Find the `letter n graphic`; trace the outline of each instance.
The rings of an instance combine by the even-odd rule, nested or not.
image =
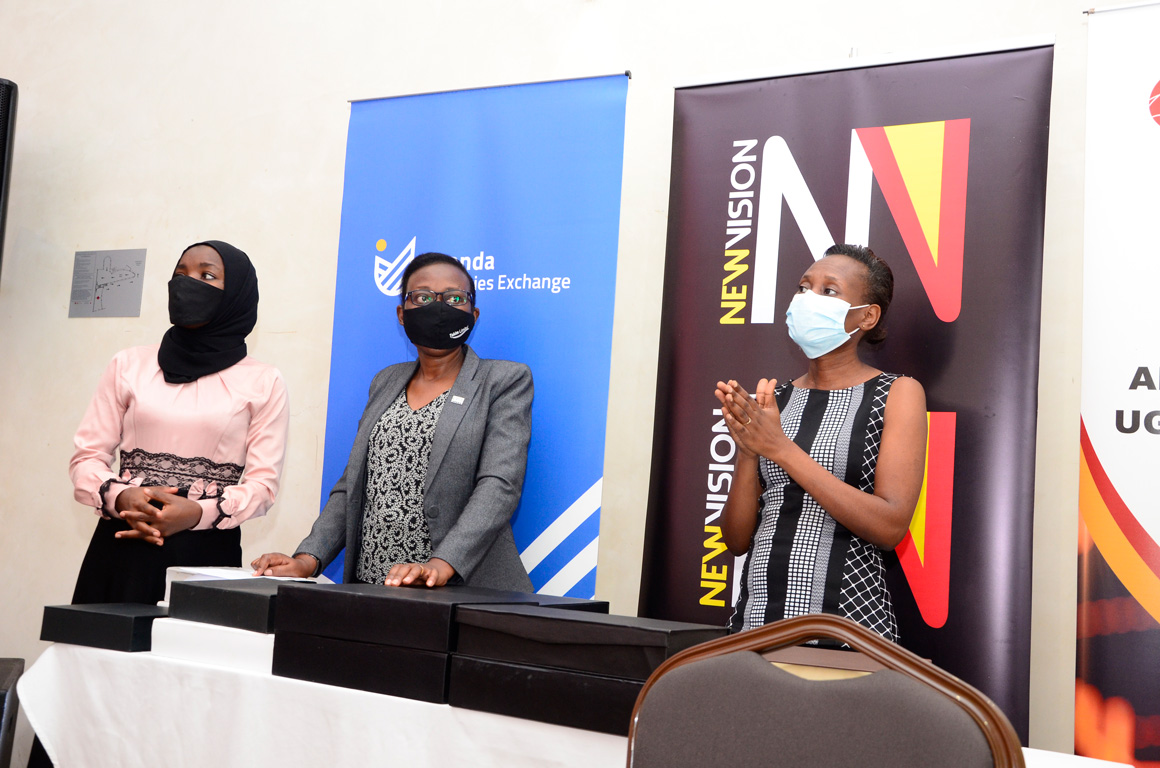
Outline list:
[[[966,195],[969,152],[970,119],[961,119],[914,124],[853,129],[851,136],[846,219],[844,242],[870,245],[870,213],[873,183],[876,179],[937,317],[944,322],[953,322],[959,315],[961,304]],[[827,247],[837,241],[824,220],[784,138],[773,135],[763,145],[751,312],[751,323],[776,322],[776,290],[783,200],[794,218],[813,257],[818,259]]]
[[[907,125],[855,129],[855,143],[859,140],[937,317],[944,322],[953,322],[959,315],[961,302],[970,120],[960,119]],[[853,198],[854,175],[852,158],[850,198]],[[868,205],[865,218],[868,230]]]
[[[909,531],[899,546],[895,550],[924,621],[934,628],[941,628],[947,620],[948,612],[956,417],[955,412],[928,412],[928,434],[925,477]]]

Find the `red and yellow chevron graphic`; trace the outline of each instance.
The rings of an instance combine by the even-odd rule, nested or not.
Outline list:
[[[969,154],[970,119],[958,119],[905,125],[863,128],[856,131],[887,203],[937,317],[944,322],[954,322],[961,310],[966,198]]]
[[[895,550],[924,621],[935,629],[945,625],[948,615],[956,416],[956,412],[928,412],[928,432],[925,475],[918,503],[907,536]]]
[[[1113,486],[1096,454],[1084,424],[1081,418],[1080,513],[1092,539],[1105,560],[1124,586],[1152,617],[1160,622],[1160,546],[1140,524]]]

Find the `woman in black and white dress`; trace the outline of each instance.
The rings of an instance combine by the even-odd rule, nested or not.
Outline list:
[[[924,476],[927,422],[924,390],[914,379],[880,371],[859,359],[860,343],[878,343],[886,336],[882,322],[893,295],[893,277],[888,266],[866,246],[834,245],[804,273],[787,313],[788,332],[809,359],[808,372],[788,383],[761,379],[752,398],[736,381],[719,382],[715,393],[740,454],[722,519],[722,536],[733,554],[748,554],[731,631],[751,629],[783,618],[821,612],[846,616],[894,641],[899,635],[884,575],[882,552],[892,549],[903,540],[918,500]]]

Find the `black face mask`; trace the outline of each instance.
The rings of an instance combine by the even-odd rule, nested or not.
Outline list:
[[[403,310],[403,323],[406,334],[414,345],[433,349],[454,349],[464,344],[470,334],[475,322],[474,313],[452,307],[441,301],[435,301],[427,306]]]
[[[170,322],[175,326],[188,327],[205,325],[213,319],[224,295],[224,291],[199,280],[183,275],[175,275],[168,283],[169,295],[169,308]]]

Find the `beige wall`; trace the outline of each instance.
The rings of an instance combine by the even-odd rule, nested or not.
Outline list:
[[[317,513],[348,99],[605,74],[631,69],[598,590],[620,612],[635,612],[647,494],[660,307],[655,300],[664,258],[674,86],[804,70],[856,56],[918,55],[945,47],[983,47],[1033,34],[1056,42],[1044,271],[1034,570],[1031,745],[1070,751],[1074,660],[1076,495],[1086,21],[1080,4],[1050,0],[1012,0],[1006,3],[832,0],[822,3],[589,0],[343,0],[339,2],[6,0],[0,7],[0,74],[21,88],[0,301],[0,656],[37,657],[41,606],[67,601],[94,520],[72,497],[66,470],[74,430],[108,357],[123,346],[156,342],[166,326],[165,281],[182,246],[203,238],[225,238],[251,253],[262,279],[261,321],[250,339],[252,354],[281,368],[291,391],[292,433],[283,491],[271,517],[244,526],[245,553],[293,548]],[[141,318],[67,320],[73,252],[114,248],[149,249]]]

